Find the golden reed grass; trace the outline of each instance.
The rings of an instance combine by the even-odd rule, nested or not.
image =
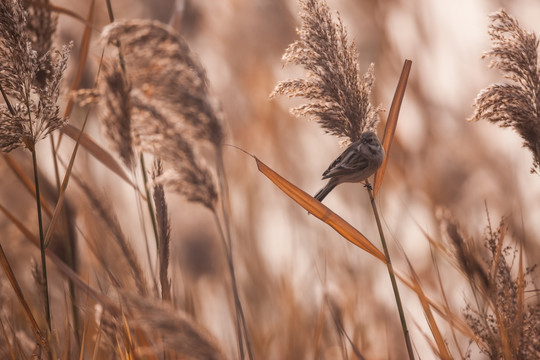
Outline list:
[[[317,257],[297,253],[299,267],[308,264],[304,273],[269,267],[270,257],[258,242],[262,229],[281,227],[277,220],[265,217],[270,206],[276,206],[269,191],[260,198],[244,167],[233,178],[230,204],[225,168],[240,167],[226,159],[222,146],[229,141],[260,139],[226,117],[213,93],[202,62],[176,29],[153,20],[123,20],[99,29],[89,11],[87,23],[80,14],[73,18],[101,33],[101,40],[92,45],[106,51],[73,64],[79,74],[89,75],[97,68],[95,86],[71,94],[90,109],[89,122],[98,119],[109,145],[105,148],[85,131],[79,144],[109,172],[122,175],[125,169],[149,175],[147,180],[112,175],[113,189],[103,189],[102,169],[88,164],[84,156],[77,157],[75,168],[66,172],[74,180],[66,192],[65,227],[55,227],[49,245],[43,238],[57,201],[59,185],[49,179],[50,171],[39,172],[35,145],[48,135],[54,145],[52,160],[43,143],[39,145],[40,157],[64,165],[66,140],[55,132],[68,122],[60,113],[69,89],[61,80],[70,76],[69,45],[54,47],[63,37],[56,34],[57,17],[74,13],[46,0],[0,1],[0,84],[4,101],[0,104],[0,151],[11,152],[3,168],[0,234],[0,261],[7,280],[0,276],[0,358],[99,359],[353,358],[403,358],[399,319],[379,297],[386,285],[379,280],[378,261],[360,267],[348,247],[345,254],[331,240],[307,246]],[[439,277],[410,260],[410,277],[394,272],[410,292],[404,307],[418,299],[426,319],[409,314],[426,332],[412,337],[412,344],[427,343],[433,356],[443,358],[531,359],[540,357],[540,304],[533,265],[528,267],[525,249],[533,249],[505,217],[496,227],[489,222],[480,242],[465,232],[457,220],[447,213],[440,218],[440,235],[425,237],[432,246],[433,265]],[[307,69],[307,78],[281,81],[270,96],[302,97],[308,102],[290,110],[295,115],[314,119],[324,131],[350,142],[377,125],[382,107],[371,105],[375,81],[373,64],[361,74],[357,50],[338,15],[334,16],[324,0],[300,0],[298,39],[287,48],[282,61]],[[504,11],[493,13],[489,30],[494,46],[486,55],[509,82],[489,86],[477,95],[473,117],[515,129],[533,156],[533,170],[538,171],[540,128],[538,120],[538,39]],[[276,132],[287,146],[273,150],[284,164],[293,161],[292,169],[302,172],[307,152],[298,151],[301,138],[290,124]],[[126,226],[127,206],[121,194],[135,183],[137,196],[152,203],[148,210]],[[267,93],[272,82],[245,63],[247,78],[233,78],[231,87],[250,83],[252,93]],[[459,295],[466,307],[453,309],[447,283],[458,269],[470,290]],[[195,30],[196,18],[208,25],[203,5],[185,1],[188,18],[183,24],[185,34]],[[151,217],[155,226],[155,247],[149,248],[144,260],[140,244],[147,235],[136,229]],[[304,218],[290,216],[294,209],[279,209],[283,221],[292,223],[302,238],[323,237],[318,231],[303,233]],[[267,14],[273,28],[289,14],[285,3],[275,1]],[[77,256],[66,266],[69,249],[62,239],[75,233]],[[83,117],[77,107],[64,134],[74,135]],[[229,43],[230,51],[251,42],[243,31],[241,41]],[[221,241],[226,257],[218,259],[213,246]],[[181,241],[189,236],[201,245],[194,250]],[[270,120],[254,117],[251,122],[283,123],[274,116]],[[182,257],[198,265],[197,270],[186,270]],[[264,105],[282,116],[275,101]],[[394,161],[408,169],[407,159],[398,156]],[[91,49],[89,41],[80,41],[81,52]],[[33,161],[17,148],[31,150]],[[143,164],[144,158],[154,165],[148,172]],[[38,220],[26,203],[38,208]],[[39,252],[42,264],[29,260]],[[68,290],[68,280],[75,284],[74,295]],[[17,189],[23,183],[32,195]],[[260,60],[255,68],[270,69]],[[40,195],[38,174],[45,190]],[[438,270],[449,262],[448,273]],[[199,224],[186,225],[197,216]],[[34,235],[38,221],[41,237]],[[371,252],[382,261],[381,251]],[[440,288],[440,300],[432,288]],[[33,166],[35,177],[26,175]],[[123,166],[112,165],[117,157]],[[54,264],[47,274],[46,263]]]

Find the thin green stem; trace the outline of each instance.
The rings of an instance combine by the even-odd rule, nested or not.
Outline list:
[[[366,187],[368,191],[373,211],[376,221],[382,244],[388,270],[398,310],[402,328],[407,348],[408,354],[410,360],[415,360],[413,349],[410,338],[410,335],[407,326],[402,304],[396,279],[390,256],[378,212],[376,205],[375,200],[371,186],[366,181]]]
[[[45,240],[44,233],[42,217],[40,194],[37,160],[37,154],[35,147],[31,149],[33,163],[34,175],[36,194],[36,199],[38,219],[39,230],[40,238],[40,245],[41,259],[43,282],[43,288],[45,300],[46,319],[49,330],[52,329],[51,325],[50,304],[49,300],[48,283],[47,271],[46,262],[46,256],[45,252],[46,248],[44,240]]]

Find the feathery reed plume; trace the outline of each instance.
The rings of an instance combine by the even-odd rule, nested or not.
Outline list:
[[[0,84],[4,98],[5,104],[0,105],[0,151],[7,152],[26,145],[31,151],[37,142],[53,131],[61,127],[67,121],[59,115],[59,108],[57,104],[61,79],[67,65],[68,57],[71,46],[63,46],[61,50],[48,51],[43,55],[37,51],[44,51],[45,45],[37,39],[35,43],[38,49],[33,48],[32,36],[28,29],[26,16],[20,1],[1,1],[0,6],[0,62],[2,66],[0,73]],[[15,104],[10,104],[8,96],[16,100]]]
[[[130,82],[132,87],[143,91],[148,100],[157,108],[165,112],[175,126],[188,125],[193,137],[205,139],[216,145],[221,145],[223,138],[222,127],[209,95],[205,70],[187,44],[173,29],[157,21],[139,20],[112,23],[103,30],[102,38],[109,43],[119,44]]]
[[[540,111],[540,70],[538,66],[538,47],[539,43],[536,35],[521,28],[517,20],[508,15],[503,9],[490,15],[491,21],[488,32],[493,43],[492,48],[482,56],[492,58],[489,66],[501,70],[506,78],[514,83],[503,83],[493,84],[479,92],[474,102],[475,110],[471,120],[485,119],[502,127],[512,127],[522,138],[525,146],[532,152],[533,160],[532,173],[540,171]]]
[[[359,139],[364,131],[375,127],[379,121],[378,114],[381,110],[380,106],[375,108],[370,103],[369,98],[374,81],[373,63],[364,75],[361,74],[354,43],[349,42],[346,31],[339,16],[334,21],[325,0],[300,0],[302,25],[297,31],[300,39],[289,45],[282,58],[284,62],[303,66],[307,72],[307,79],[295,79],[279,82],[270,96],[286,95],[290,97],[302,96],[311,102],[291,109],[291,113],[296,116],[308,116],[314,118],[329,134],[348,139],[353,142]]]
[[[82,103],[99,102],[107,132],[127,166],[133,163],[132,143],[141,151],[150,153],[164,161],[164,173],[158,177],[159,181],[183,195],[190,201],[201,203],[209,209],[214,209],[217,195],[214,179],[207,166],[201,162],[195,148],[194,140],[204,139],[219,147],[223,139],[222,128],[209,96],[204,69],[182,38],[170,28],[156,21],[133,20],[111,24],[104,29],[102,37],[107,43],[120,44],[123,63],[115,56],[107,62],[98,88],[88,91],[81,91],[76,94]]]
[[[40,15],[35,11],[31,11],[35,22],[45,26],[43,37],[37,36],[33,30],[34,21],[27,22],[27,14],[19,1],[0,1],[0,89],[4,102],[0,107],[0,152],[8,152],[19,147],[26,146],[32,155],[36,201],[40,239],[41,260],[46,318],[49,330],[52,330],[45,251],[46,246],[42,220],[37,157],[35,146],[37,142],[64,124],[67,119],[60,116],[57,103],[60,90],[60,83],[68,61],[68,57],[71,46],[63,46],[62,50],[49,51],[51,34],[54,30],[50,14],[46,15],[47,9]],[[14,106],[10,100],[15,99]]]
[[[190,201],[200,203],[211,210],[215,210],[217,195],[213,176],[207,166],[202,162],[193,145],[179,129],[175,129],[173,126],[156,107],[147,100],[146,96],[137,89],[132,91],[132,102],[134,110],[133,121],[136,145],[142,150],[153,154],[164,162],[165,172],[155,180],[164,184],[185,197]]]
[[[125,305],[125,309],[128,314],[128,321],[131,325],[139,327],[146,331],[149,337],[153,337],[157,344],[152,348],[146,349],[154,353],[158,353],[163,350],[159,348],[159,341],[163,342],[163,348],[168,353],[175,353],[183,359],[196,360],[212,360],[225,359],[223,352],[206,329],[192,321],[187,315],[165,304],[161,304],[151,300],[132,294],[122,293],[122,298]],[[140,351],[144,352],[143,347]]]
[[[454,245],[458,262],[470,284],[475,299],[467,304],[465,311],[465,320],[477,337],[475,338],[481,352],[486,354],[491,359],[505,359],[509,358],[526,359],[538,358],[540,354],[540,343],[537,339],[540,335],[540,304],[537,297],[533,297],[531,301],[526,301],[524,295],[528,283],[527,279],[534,268],[525,271],[520,260],[519,265],[518,276],[514,276],[513,264],[518,251],[509,246],[504,246],[504,240],[507,232],[505,223],[502,219],[499,226],[494,230],[489,222],[484,235],[484,245],[489,254],[481,260],[470,247],[471,239],[466,239],[459,233],[458,226],[453,220],[446,219],[447,225],[447,232]]]
[[[489,293],[490,285],[489,277],[480,261],[461,234],[458,225],[453,221],[447,218],[446,228],[446,232],[453,244],[458,264],[463,272],[469,279],[472,286],[477,290],[481,291],[486,295]]]
[[[52,13],[49,6],[49,0],[23,0],[23,5],[26,11],[27,22],[26,27],[27,33],[33,49],[37,52],[38,58],[45,56],[50,56],[49,52],[52,48],[53,36],[56,31],[58,16]],[[50,62],[44,62],[45,68],[39,70],[36,79],[42,86],[46,86],[46,80],[51,72]]]
[[[125,165],[129,168],[133,168],[134,162],[134,157],[131,127],[131,110],[130,95],[131,87],[125,75],[125,73],[118,62],[104,62],[102,70],[101,80],[99,83],[99,93],[103,95],[99,98],[102,111],[100,118],[104,126],[106,133],[115,149],[122,159]]]
[[[170,301],[171,299],[170,281],[168,277],[168,273],[170,245],[170,233],[171,229],[167,203],[165,198],[165,194],[163,186],[155,181],[158,178],[163,174],[163,168],[162,163],[159,159],[154,162],[154,168],[152,173],[152,177],[154,181],[153,193],[154,203],[156,211],[155,213],[158,227],[158,244],[159,272],[159,277],[161,285],[162,299]]]

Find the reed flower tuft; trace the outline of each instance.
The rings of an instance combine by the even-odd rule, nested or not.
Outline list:
[[[63,46],[61,50],[51,50],[41,55],[33,46],[31,34],[27,26],[26,13],[19,1],[2,1],[0,5],[0,62],[2,66],[0,73],[0,84],[3,91],[4,103],[0,105],[0,151],[7,152],[26,145],[31,151],[37,142],[64,124],[66,120],[59,115],[59,108],[57,104],[62,76],[66,68],[71,46]],[[14,99],[13,105],[9,99]]]
[[[164,184],[190,201],[199,203],[214,211],[217,200],[217,193],[214,178],[208,167],[196,150],[192,140],[172,126],[170,122],[152,103],[148,102],[146,96],[139,91],[132,91],[133,108],[136,109],[134,119],[134,132],[136,136],[136,145],[143,151],[153,154],[164,162],[164,172],[155,179],[156,182]]]
[[[540,304],[537,297],[526,299],[524,295],[530,286],[530,276],[535,267],[526,270],[520,260],[517,272],[515,268],[518,251],[509,246],[504,244],[507,230],[504,220],[494,229],[490,222],[484,234],[484,246],[487,251],[483,253],[481,257],[471,248],[472,240],[461,235],[458,224],[453,220],[446,218],[446,230],[454,246],[457,262],[470,284],[474,297],[474,301],[469,301],[465,310],[465,321],[476,336],[475,340],[481,352],[487,355],[491,359],[504,359],[508,358],[525,359],[540,358],[540,344],[537,340],[540,335]]]
[[[100,89],[99,93],[104,95],[99,99],[103,102],[100,107],[102,113],[100,117],[111,143],[122,159],[128,168],[132,168],[134,164],[133,142],[131,129],[132,125],[132,110],[130,96],[131,86],[125,74],[118,62],[111,62],[109,63],[104,63],[101,81],[99,84]]]
[[[110,24],[103,30],[102,38],[105,42],[118,46],[118,56],[108,59],[97,88],[76,93],[81,103],[98,102],[102,111],[101,117],[108,134],[125,163],[130,167],[133,163],[133,147],[150,154],[163,161],[163,172],[154,179],[157,184],[164,184],[194,202],[198,202],[213,210],[218,198],[213,175],[199,154],[197,142],[208,142],[219,148],[224,140],[219,114],[214,108],[213,101],[208,91],[206,75],[203,67],[183,39],[171,28],[156,21],[132,20]]]
[[[479,92],[474,103],[475,110],[471,120],[478,120],[483,119],[497,124],[502,127],[511,127],[522,137],[524,144],[531,152],[533,156],[533,164],[531,172],[538,172],[540,165],[540,72],[538,65],[538,39],[536,35],[521,28],[517,20],[508,15],[503,9],[490,15],[491,21],[488,31],[492,41],[492,49],[486,52],[483,57],[491,57],[490,67],[499,69],[510,82],[493,84]]]
[[[304,97],[311,102],[291,109],[291,113],[296,116],[308,116],[317,121],[326,132],[339,137],[346,138],[353,142],[359,139],[364,131],[375,127],[379,120],[378,114],[382,108],[372,106],[369,99],[374,81],[374,68],[373,63],[362,76],[357,58],[356,46],[347,39],[348,34],[339,16],[334,21],[325,0],[300,0],[302,25],[297,31],[300,39],[289,45],[282,58],[285,64],[303,65],[307,72],[307,79],[293,79],[279,82],[270,96],[286,95],[290,97]]]
[[[26,29],[33,48],[37,53],[39,57],[46,56],[50,56],[50,51],[52,48],[53,37],[56,31],[58,16],[50,11],[49,0],[23,0],[23,5],[26,11],[27,17]],[[50,74],[50,67],[41,70],[37,75],[36,80],[41,83],[42,87],[46,85],[46,80]],[[43,62],[47,65],[50,65],[50,62]]]
[[[105,28],[101,37],[110,44],[118,44],[130,82],[133,88],[141,89],[149,101],[162,111],[166,113],[172,123],[177,127],[184,124],[190,126],[185,130],[192,132],[193,137],[207,140],[219,147],[223,139],[223,135],[220,119],[209,94],[206,75],[204,68],[181,36],[173,29],[157,21],[139,20],[132,20],[110,24]]]

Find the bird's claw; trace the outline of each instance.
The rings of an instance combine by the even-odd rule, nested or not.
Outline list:
[[[374,190],[373,189],[371,185],[367,180],[364,184],[364,187],[370,191]]]

